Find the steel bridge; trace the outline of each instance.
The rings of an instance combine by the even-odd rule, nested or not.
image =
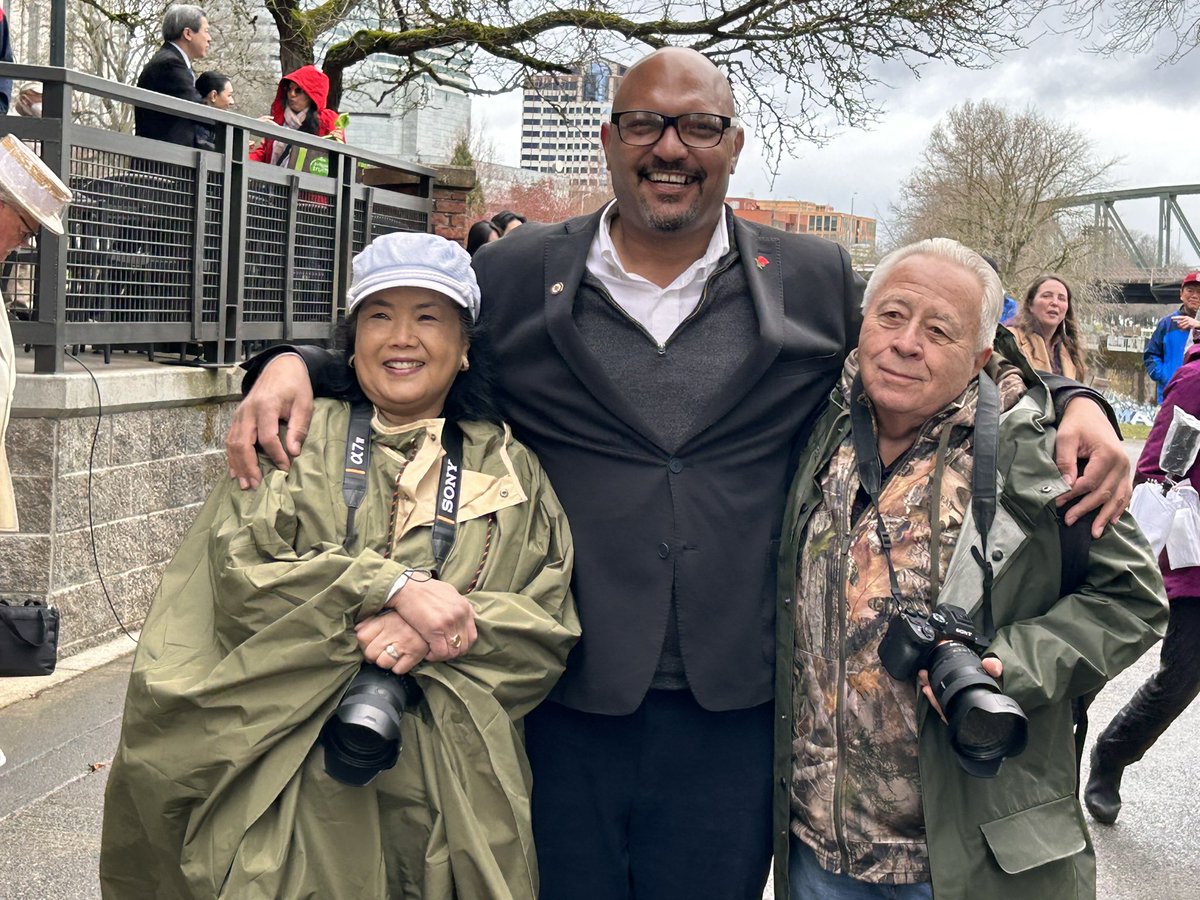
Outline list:
[[[1179,203],[1179,196],[1200,195],[1200,184],[1192,184],[1105,191],[1061,198],[1055,204],[1067,208],[1092,206],[1094,213],[1094,227],[1099,231],[1108,231],[1115,235],[1138,268],[1146,270],[1167,268],[1180,264],[1181,260],[1172,258],[1173,245],[1177,236],[1182,236],[1190,246],[1196,258],[1200,258],[1200,243],[1195,229],[1187,218]],[[1158,221],[1155,259],[1149,261],[1118,212],[1115,204],[1123,202],[1156,199],[1158,203]]]

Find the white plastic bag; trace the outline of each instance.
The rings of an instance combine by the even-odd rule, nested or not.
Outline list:
[[[1176,509],[1167,538],[1166,547],[1169,563],[1172,569],[1200,565],[1200,496],[1190,484],[1175,485],[1167,496],[1175,504]]]
[[[1200,565],[1200,515],[1196,510],[1184,508],[1176,510],[1172,526],[1167,538],[1166,545],[1168,561],[1172,569],[1176,569]]]
[[[1152,482],[1143,482],[1133,489],[1130,507],[1130,512],[1143,533],[1156,557],[1163,550],[1174,519],[1176,506],[1164,493],[1160,484]]]
[[[1166,549],[1172,569],[1200,565],[1200,494],[1188,483],[1174,485],[1164,496],[1160,483],[1144,482],[1134,488],[1130,511],[1156,556]]]

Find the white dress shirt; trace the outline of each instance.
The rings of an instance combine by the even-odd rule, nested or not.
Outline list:
[[[194,71],[192,65],[191,59],[189,56],[177,42],[169,42],[171,46],[175,48],[181,55],[190,73],[194,76]]]
[[[695,310],[701,299],[707,279],[730,247],[727,224],[723,213],[703,256],[691,265],[666,287],[661,287],[635,273],[628,272],[623,265],[611,236],[610,225],[617,211],[615,199],[604,210],[599,228],[590,248],[586,264],[587,270],[600,281],[615,303],[646,330],[659,347],[663,347],[682,322]]]

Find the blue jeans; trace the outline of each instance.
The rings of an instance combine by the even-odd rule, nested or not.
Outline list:
[[[933,900],[932,887],[930,883],[898,885],[874,884],[857,880],[849,876],[829,873],[820,865],[811,849],[793,835],[790,839],[789,870],[790,900]]]

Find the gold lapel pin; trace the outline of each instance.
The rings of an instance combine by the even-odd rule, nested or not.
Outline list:
[[[564,284],[561,282],[556,282],[551,286],[550,291],[553,295],[557,295],[562,293],[564,289]]]

